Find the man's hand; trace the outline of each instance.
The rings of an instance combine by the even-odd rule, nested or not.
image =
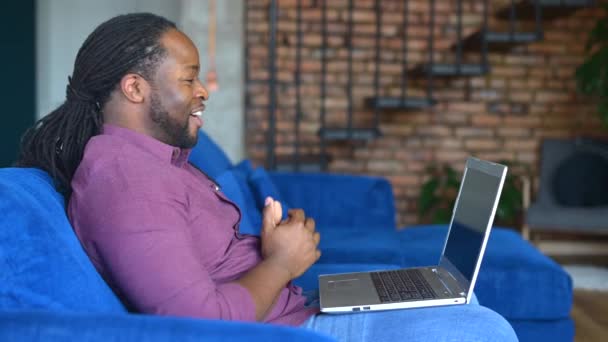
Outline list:
[[[281,204],[268,196],[263,213],[263,225],[261,233],[262,255],[265,260],[273,264],[286,271],[291,279],[298,277],[317,261],[321,254],[317,247],[320,241],[320,237],[319,233],[315,231],[315,221],[311,218],[306,218],[303,210],[299,209],[290,210],[286,220],[281,221],[282,213]]]

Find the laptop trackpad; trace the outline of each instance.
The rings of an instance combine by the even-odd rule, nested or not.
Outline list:
[[[352,279],[346,279],[342,280],[328,281],[328,290],[332,291],[358,289],[360,286],[360,280],[356,278]]]

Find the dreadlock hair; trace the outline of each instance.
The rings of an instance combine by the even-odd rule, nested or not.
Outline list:
[[[100,133],[103,123],[101,110],[125,74],[134,72],[149,80],[159,64],[166,56],[166,52],[159,42],[163,33],[177,27],[174,23],[162,17],[147,13],[135,13],[115,17],[99,25],[86,39],[77,54],[72,75],[68,80],[66,91],[66,100],[57,108],[34,124],[22,137],[19,156],[16,166],[41,168],[50,174],[54,181],[55,188],[68,200],[71,193],[71,181],[75,172],[83,157],[85,147],[90,138]]]

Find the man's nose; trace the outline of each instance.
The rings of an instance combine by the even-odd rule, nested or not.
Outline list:
[[[195,96],[201,98],[205,101],[207,101],[209,97],[209,93],[205,86],[201,83],[198,84],[200,85],[196,91],[196,92]]]

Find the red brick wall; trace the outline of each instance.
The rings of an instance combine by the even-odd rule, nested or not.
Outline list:
[[[574,74],[576,68],[583,60],[586,37],[601,12],[597,9],[583,9],[570,16],[543,23],[545,40],[506,51],[489,53],[491,72],[486,76],[435,81],[435,98],[440,101],[433,109],[414,111],[385,111],[380,113],[381,138],[363,143],[330,143],[328,147],[332,157],[328,170],[333,172],[376,175],[388,178],[393,186],[398,212],[397,223],[401,226],[417,223],[416,207],[421,185],[426,179],[426,167],[433,163],[448,163],[460,171],[468,154],[491,160],[506,160],[526,164],[536,178],[540,144],[544,138],[585,136],[608,137],[608,128],[602,128],[592,99],[577,95]],[[268,0],[250,0],[246,35],[249,75],[247,91],[250,100],[246,112],[248,155],[259,165],[264,164],[266,151],[268,88],[263,81],[267,80],[268,36]],[[321,55],[321,1],[302,0],[303,10],[302,88],[301,152],[318,152]],[[280,0],[277,43],[277,76],[284,83],[278,87],[277,134],[277,154],[286,156],[293,152],[295,105],[296,0]],[[373,95],[374,45],[375,19],[372,0],[355,0],[353,54],[353,85],[355,126],[363,127],[370,124],[373,112],[364,105],[364,98]],[[336,34],[328,39],[327,90],[327,121],[329,126],[345,125],[348,50],[345,41],[347,16],[347,0],[328,1],[328,28]],[[402,0],[382,0],[381,94],[398,96],[401,92]],[[409,0],[408,67],[426,60],[429,12],[427,0]],[[449,61],[454,58],[448,47],[455,42],[455,1],[437,0],[437,13],[435,31],[437,60]],[[478,29],[481,19],[481,1],[472,1],[464,4],[465,21],[464,34]],[[408,96],[424,95],[424,81],[409,79]],[[478,55],[467,53],[467,61],[478,61]],[[500,21],[492,20],[491,27],[501,27]]]

